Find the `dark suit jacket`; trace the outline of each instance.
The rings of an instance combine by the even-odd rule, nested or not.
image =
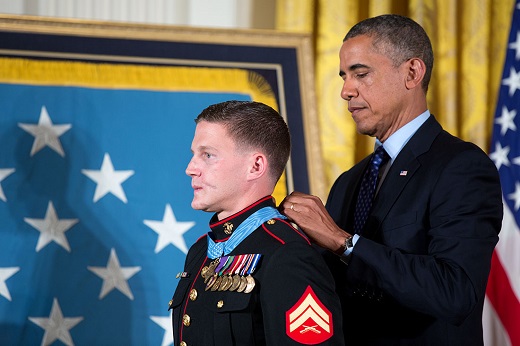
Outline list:
[[[371,213],[347,265],[331,254],[326,256],[336,281],[336,286],[342,302],[346,342],[351,345],[482,345],[482,309],[492,252],[497,242],[502,218],[502,198],[498,173],[493,163],[483,151],[473,144],[462,141],[444,131],[432,115],[408,142],[394,161],[380,188]],[[366,158],[338,178],[331,190],[326,206],[332,217],[342,229],[352,232],[354,206],[362,174],[370,158]]]

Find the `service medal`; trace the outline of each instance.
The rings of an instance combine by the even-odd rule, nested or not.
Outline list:
[[[214,273],[215,269],[219,263],[220,262],[220,258],[216,258],[218,259],[213,260],[208,267],[208,272],[212,274]]]
[[[244,293],[250,293],[254,288],[256,284],[254,278],[252,276],[248,275],[246,278],[247,283],[246,287],[244,291]]]
[[[204,278],[204,283],[208,283],[209,279],[215,275],[216,274],[215,270],[217,266],[220,262],[220,258],[217,258],[211,262],[207,268],[208,268],[206,271],[206,275]],[[204,270],[204,269],[205,268],[201,269]]]
[[[239,275],[235,274],[232,278],[232,284],[230,288],[228,289],[231,291],[235,291],[239,287],[241,280]]]
[[[245,277],[241,276],[240,279],[240,284],[237,290],[237,292],[243,292],[247,285],[247,281]]]
[[[219,287],[222,281],[222,276],[219,276],[215,281],[211,288],[211,291],[216,291]]]
[[[215,282],[217,278],[217,275],[212,275],[214,276],[209,277],[209,279],[206,286],[205,291],[208,291],[212,286]]]
[[[233,274],[229,274],[228,280],[228,284],[226,288],[226,290],[230,290],[233,284],[234,280],[233,276],[231,275]]]
[[[205,279],[206,279],[206,276],[210,274],[209,272],[209,268],[208,266],[204,266],[201,270],[201,277]]]
[[[226,286],[227,286],[228,280],[228,279],[227,275],[223,275],[222,278],[221,282],[219,286],[218,291],[224,291]]]

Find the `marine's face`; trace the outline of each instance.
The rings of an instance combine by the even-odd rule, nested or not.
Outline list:
[[[219,213],[233,213],[236,207],[236,202],[239,195],[247,173],[247,161],[242,153],[237,150],[235,143],[229,135],[223,124],[202,121],[197,124],[191,148],[193,155],[186,169],[186,174],[192,178],[192,186],[194,193],[191,205],[194,209]]]

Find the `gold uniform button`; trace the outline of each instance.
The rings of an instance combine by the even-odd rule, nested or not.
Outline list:
[[[182,346],[187,346],[187,343],[183,341],[181,341],[179,345]]]
[[[191,301],[195,301],[197,299],[198,293],[196,289],[192,289],[190,292],[189,297]]]
[[[189,315],[188,314],[184,314],[182,319],[183,321],[183,325],[187,327],[190,326],[191,322],[191,319]]]
[[[275,223],[276,221],[273,219],[271,219],[267,221],[267,224],[271,225]]]
[[[168,306],[169,304],[169,308],[171,308],[173,304],[173,300],[170,300]]]
[[[223,307],[224,305],[224,304],[223,300],[221,300],[217,302],[217,308],[219,308],[219,309]]]

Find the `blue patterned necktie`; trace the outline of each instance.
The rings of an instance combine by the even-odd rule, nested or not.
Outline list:
[[[384,149],[383,146],[379,146],[375,151],[362,179],[355,210],[354,219],[354,233],[360,234],[371,210],[373,200],[375,193],[378,179],[380,166],[388,161],[389,156]]]

